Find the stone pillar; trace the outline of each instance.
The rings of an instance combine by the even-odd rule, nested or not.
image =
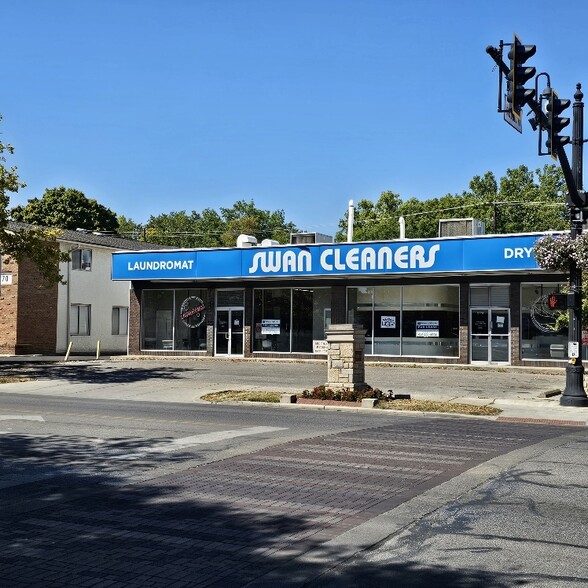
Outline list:
[[[362,325],[352,324],[331,324],[326,331],[326,337],[328,345],[328,356],[327,360],[328,372],[328,381],[324,386],[333,389],[345,389],[362,390],[366,388],[364,355],[365,351],[365,338],[366,330]]]

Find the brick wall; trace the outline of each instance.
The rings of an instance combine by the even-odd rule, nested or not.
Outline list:
[[[6,354],[11,355],[15,354],[16,338],[17,310],[18,306],[17,302],[18,286],[18,267],[16,263],[7,263],[6,258],[2,257],[2,273],[12,274],[12,285],[2,285],[0,289],[0,354]]]
[[[35,265],[26,258],[20,265],[13,262],[8,263],[3,257],[2,273],[12,273],[12,284],[2,286],[0,293],[0,354],[18,354],[37,353],[52,354],[56,353],[57,321],[57,284],[48,288],[42,287],[42,278]]]
[[[133,282],[130,292],[129,309],[128,350],[129,355],[136,355],[140,354],[140,303],[142,291],[139,283]]]
[[[459,363],[467,364],[470,360],[469,331],[469,283],[465,282],[460,282],[459,322]]]
[[[18,305],[17,322],[17,332],[16,353],[56,353],[57,333],[57,311],[58,289],[56,284],[48,288],[42,286],[42,277],[34,264],[25,258],[19,265]]]

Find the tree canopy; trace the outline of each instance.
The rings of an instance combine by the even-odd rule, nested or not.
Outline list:
[[[472,218],[486,222],[486,233],[502,234],[566,229],[570,225],[564,196],[565,182],[560,168],[554,165],[547,165],[533,172],[523,165],[513,169],[508,169],[504,177],[497,181],[493,173],[489,171],[482,176],[474,176],[469,185],[469,190],[460,194],[448,194],[439,198],[420,200],[414,197],[404,201],[396,194],[389,191],[383,192],[375,203],[367,199],[362,199],[356,204],[354,215],[354,240],[385,240],[399,237],[399,217],[405,218],[406,238],[429,238],[438,236],[439,219]],[[337,241],[345,241],[347,233],[347,214],[339,222],[339,230],[336,236]]]
[[[16,231],[8,230],[8,222],[10,218],[9,206],[10,202],[10,193],[17,193],[19,189],[25,187],[25,183],[19,180],[16,166],[6,167],[8,155],[13,155],[14,149],[11,144],[6,144],[0,141],[0,250],[4,256],[19,263],[28,258],[36,265],[46,285],[54,284],[62,280],[59,270],[59,262],[69,259],[68,253],[61,253],[56,242],[58,231],[39,228],[24,229]]]
[[[79,228],[93,231],[116,232],[118,228],[118,221],[116,213],[92,199],[86,197],[81,191],[72,188],[60,187],[46,189],[42,197],[30,199],[26,206],[17,206],[12,209],[11,214],[13,220],[41,226],[75,230]]]
[[[124,217],[119,217],[119,233],[125,237],[138,238],[143,241],[186,248],[235,246],[237,238],[241,233],[255,236],[259,242],[265,239],[271,239],[283,243],[289,243],[290,233],[298,231],[293,223],[286,221],[284,210],[269,211],[257,208],[252,200],[248,202],[239,199],[231,208],[220,208],[220,213],[208,207],[200,212],[177,211],[151,216],[145,225],[140,225]]]

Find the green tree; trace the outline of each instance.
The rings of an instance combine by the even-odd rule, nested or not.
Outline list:
[[[118,224],[118,228],[117,233],[122,237],[133,240],[144,241],[144,229],[142,225],[123,215],[118,215],[117,220]]]
[[[217,247],[222,246],[222,235],[225,228],[225,224],[218,212],[210,208],[205,208],[199,216],[199,222],[197,227],[198,235],[198,247]]]
[[[221,239],[223,246],[234,246],[237,238],[241,233],[255,236],[259,242],[265,239],[272,239],[284,244],[289,242],[290,233],[298,231],[294,224],[285,220],[285,214],[283,210],[269,211],[256,208],[253,201],[247,202],[239,200],[230,208],[221,208],[221,215],[225,225]]]
[[[283,210],[272,211],[257,209],[253,201],[247,202],[237,201],[231,208],[221,208],[220,213],[208,207],[201,212],[193,211],[189,215],[185,210],[150,217],[143,230],[145,241],[186,248],[235,246],[237,237],[243,233],[255,236],[260,243],[264,239],[272,239],[282,243],[287,243],[291,232],[297,232],[294,224],[286,221]]]
[[[198,239],[198,225],[200,220],[200,216],[197,212],[193,212],[189,215],[184,211],[176,211],[156,216],[151,216],[146,224],[144,233],[146,241],[176,247],[190,248],[199,246]]]
[[[402,201],[399,195],[391,191],[382,192],[376,204],[367,199],[360,199],[354,208],[354,241],[390,240],[399,237],[399,226],[398,219],[400,215],[399,211]],[[339,229],[335,236],[335,241],[340,242],[347,240],[347,224],[348,212],[346,212],[345,217],[339,221]]]
[[[468,195],[472,204],[472,216],[486,222],[487,232],[499,234],[567,229],[569,222],[564,195],[565,189],[565,181],[560,168],[552,164],[532,172],[524,165],[508,170],[498,183],[491,172],[487,172],[483,177],[475,176],[470,183],[470,191]]]
[[[216,211],[207,208],[201,213],[194,211],[190,214],[185,211],[176,211],[155,216],[151,216],[143,229],[144,241],[177,247],[192,248],[221,246],[221,236],[224,229],[224,224]]]
[[[67,253],[60,253],[56,239],[59,231],[24,227],[19,230],[8,230],[10,193],[17,193],[19,189],[25,187],[25,183],[20,181],[16,166],[6,167],[7,155],[13,155],[14,149],[11,144],[6,144],[0,141],[0,251],[7,261],[15,260],[19,264],[26,258],[30,259],[37,267],[46,285],[50,285],[63,280],[63,276],[59,273],[59,262],[69,260]]]
[[[407,238],[434,238],[438,236],[439,232],[439,221],[443,219],[454,218],[460,218],[467,215],[468,205],[463,195],[456,195],[448,194],[440,198],[434,198],[423,201],[421,201],[413,197],[405,202],[399,209],[399,214],[405,219],[405,229]]]
[[[354,240],[359,241],[392,239],[399,237],[399,219],[403,216],[405,224],[405,234],[407,238],[432,238],[438,235],[439,219],[474,218],[486,222],[486,232],[498,234],[558,230],[567,228],[569,224],[568,214],[564,199],[565,183],[561,169],[554,165],[546,165],[541,169],[531,171],[525,166],[508,170],[498,183],[492,171],[487,172],[482,176],[474,176],[469,185],[469,191],[423,200],[413,197],[403,202],[399,195],[389,191],[383,192],[375,203],[367,199],[361,199],[355,207]],[[336,235],[336,241],[345,241],[347,236],[347,214],[339,222],[339,230]]]
[[[61,187],[46,189],[42,197],[30,199],[26,206],[18,206],[12,209],[11,214],[13,220],[41,226],[75,230],[79,228],[93,231],[116,232],[118,228],[118,222],[116,214],[93,199],[87,198],[82,192],[72,188]]]

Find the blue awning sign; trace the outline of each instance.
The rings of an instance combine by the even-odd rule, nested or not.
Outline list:
[[[533,254],[533,246],[540,234],[492,236],[409,241],[403,240],[367,243],[350,243],[220,249],[174,250],[119,252],[113,254],[112,276],[113,280],[195,280],[241,278],[324,276],[356,276],[491,271],[518,271],[539,269]]]

